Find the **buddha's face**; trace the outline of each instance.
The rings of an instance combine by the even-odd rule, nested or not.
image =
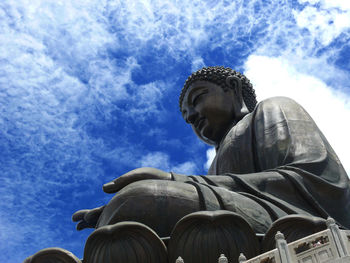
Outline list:
[[[205,142],[212,145],[217,145],[230,127],[234,124],[235,120],[234,99],[234,93],[232,89],[224,90],[220,86],[208,81],[196,81],[190,86],[185,95],[182,104],[182,114],[187,123],[189,123],[196,134]]]

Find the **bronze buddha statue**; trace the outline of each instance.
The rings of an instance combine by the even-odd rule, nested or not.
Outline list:
[[[104,226],[126,221],[134,221],[145,224],[152,229],[161,237],[168,237],[179,220],[189,214],[199,211],[228,210],[244,218],[256,234],[265,234],[275,221],[290,215],[299,215],[304,218],[312,217],[325,218],[330,216],[336,220],[339,225],[345,228],[350,228],[350,186],[348,177],[338,158],[326,139],[307,112],[293,100],[283,97],[270,98],[257,104],[253,87],[245,76],[229,68],[219,67],[208,67],[197,71],[188,78],[180,95],[180,110],[185,121],[190,124],[196,135],[204,142],[215,147],[216,155],[207,175],[183,175],[151,168],[137,168],[104,185],[103,189],[107,193],[117,193],[107,205],[89,210],[80,210],[73,215],[73,220],[78,222],[77,230],[89,227],[99,228]]]

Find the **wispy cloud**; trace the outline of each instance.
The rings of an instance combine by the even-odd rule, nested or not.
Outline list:
[[[100,188],[103,183],[138,165],[151,165],[181,173],[202,173],[206,149],[181,122],[180,116],[175,114],[179,89],[190,72],[205,65],[226,65],[244,71],[255,85],[259,99],[276,92],[273,85],[282,85],[278,73],[296,85],[307,85],[332,99],[325,102],[338,112],[337,116],[347,117],[347,96],[339,97],[337,92],[349,93],[349,66],[343,58],[349,38],[349,4],[340,0],[289,1],[185,1],[156,0],[152,1],[131,0],[123,1],[83,1],[5,0],[0,3],[0,149],[1,183],[0,192],[3,202],[0,210],[1,230],[0,242],[6,242],[6,248],[1,250],[0,261],[9,263],[21,261],[26,256],[45,246],[61,246],[81,255],[87,232],[73,233],[75,227],[70,221],[70,214],[76,209],[100,205],[110,197],[103,194]],[[344,163],[348,163],[339,142],[324,130]],[[327,112],[315,110],[312,114],[316,120]],[[349,128],[346,126],[338,132],[338,137],[345,136]],[[261,74],[266,68],[270,69],[267,78]],[[309,99],[304,106],[313,108]],[[272,70],[279,70],[275,77]]]
[[[206,152],[207,161],[206,162],[204,165],[204,168],[208,170],[210,167],[215,157],[216,153],[215,148],[209,148]]]
[[[154,153],[149,153],[141,158],[140,163],[140,167],[152,167],[160,169],[166,171],[172,171],[177,173],[190,175],[197,174],[198,174],[199,170],[194,162],[187,161],[187,162],[175,164],[173,164],[175,163],[170,161],[170,157],[167,153],[159,152],[152,152]]]
[[[321,8],[312,6],[308,6],[300,11],[293,11],[298,27],[304,28],[308,30],[314,40],[319,42],[323,46],[329,45],[332,41],[350,27],[350,10],[343,10],[335,8],[322,8],[325,5],[321,5]]]

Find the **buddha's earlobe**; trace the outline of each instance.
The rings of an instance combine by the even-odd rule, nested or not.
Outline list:
[[[236,115],[237,118],[240,119],[244,117],[249,111],[244,101],[242,91],[242,82],[240,78],[236,76],[232,75],[226,78],[226,83],[229,87],[233,89],[235,97],[234,98],[234,107]]]

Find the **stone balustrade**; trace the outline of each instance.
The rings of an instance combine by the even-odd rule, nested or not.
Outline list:
[[[245,256],[241,254],[238,259],[239,263],[319,263],[323,262],[342,263],[350,263],[350,230],[340,230],[338,226],[335,223],[333,219],[329,218],[327,221],[327,229],[317,233],[287,244],[282,233],[278,232],[275,237],[276,243],[276,249],[267,252],[251,259],[247,260]],[[230,263],[223,253],[218,259],[218,263]],[[186,263],[180,256],[175,263]]]

